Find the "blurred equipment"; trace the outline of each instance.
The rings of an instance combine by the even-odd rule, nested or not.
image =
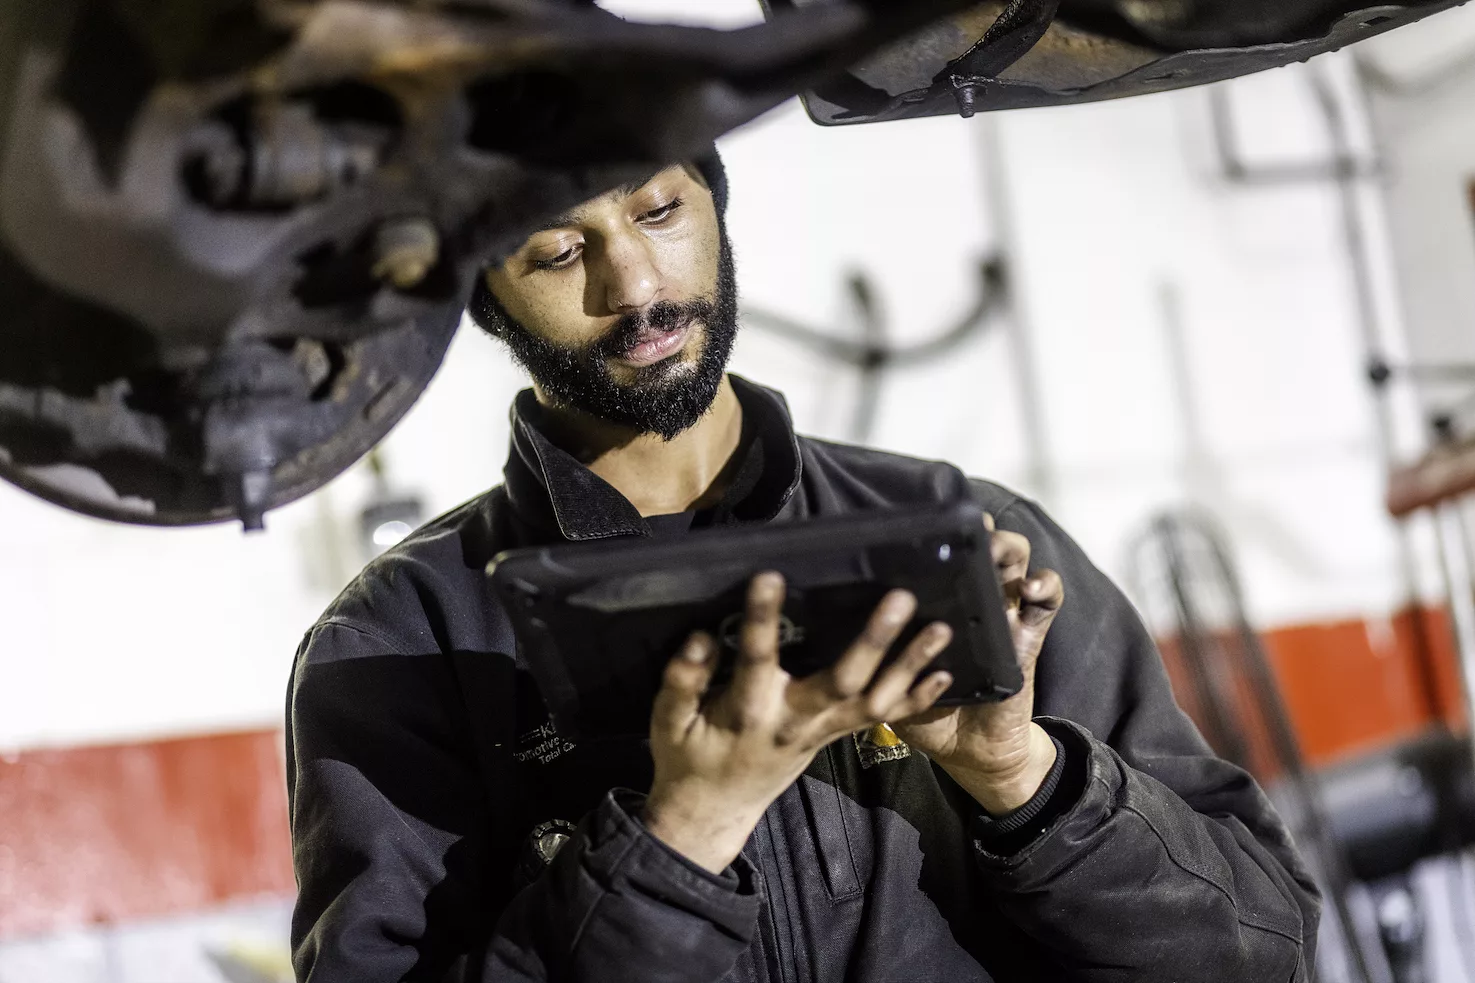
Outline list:
[[[1217,753],[1260,777],[1290,825],[1328,901],[1327,913],[1339,951],[1321,953],[1318,970],[1320,980],[1350,979],[1364,983],[1422,983],[1427,980],[1424,900],[1409,881],[1414,865],[1432,857],[1459,853],[1475,842],[1475,778],[1469,742],[1462,736],[1439,730],[1316,773],[1308,770],[1260,640],[1248,623],[1238,577],[1216,525],[1198,512],[1170,512],[1157,517],[1134,548],[1132,581],[1171,665],[1179,670],[1174,689]],[[1468,969],[1475,966],[1475,938],[1461,883],[1448,897],[1461,958]]]
[[[1278,778],[1277,802],[1318,878],[1344,946],[1350,976],[1357,983],[1374,983],[1347,897],[1353,876],[1346,850],[1334,835],[1329,810],[1316,777],[1308,769],[1260,640],[1250,625],[1237,572],[1215,523],[1196,510],[1160,514],[1133,548],[1132,577],[1136,596],[1144,600],[1146,618],[1167,652],[1186,675],[1177,695],[1216,753],[1267,782]],[[1395,977],[1395,983],[1415,983]],[[1411,923],[1399,922],[1400,931]]]
[[[1374,3],[1369,0],[1237,0],[1213,3],[1167,0],[996,0],[951,15],[804,94],[805,106],[815,121],[826,124],[858,123],[958,113],[966,117],[982,111],[1099,101],[1219,81],[1297,62],[1459,5],[1464,0],[1407,0],[1397,3]],[[760,0],[770,17],[819,6],[842,6],[847,0]]]
[[[1471,403],[1468,398],[1448,412],[1437,412],[1430,421],[1435,443],[1421,460],[1390,471],[1385,501],[1389,513],[1401,523],[1415,513],[1426,510],[1433,514],[1437,531],[1439,557],[1457,647],[1467,720],[1475,720],[1475,562],[1468,513],[1475,490],[1475,438],[1458,432],[1458,413]],[[1389,379],[1401,376],[1416,383],[1431,378],[1470,378],[1470,366],[1405,366],[1396,370],[1386,365],[1374,364],[1369,375],[1380,390]],[[1475,748],[1475,726],[1468,737]]]
[[[0,477],[71,510],[108,519],[169,526],[235,518],[260,529],[266,511],[318,488],[371,448],[406,411],[439,366],[477,272],[548,217],[599,192],[705,150],[714,138],[805,89],[816,120],[846,122],[1106,98],[1224,78],[1305,57],[1454,5],[1455,0],[1376,5],[1318,0],[1238,0],[1210,5],[1169,0],[907,0],[771,0],[770,23],[732,32],[627,23],[582,0],[11,0],[0,24]]]
[[[853,272],[846,282],[860,329],[860,337],[854,340],[831,330],[813,327],[779,314],[746,306],[742,312],[744,323],[763,329],[857,369],[861,379],[847,440],[864,444],[871,438],[885,374],[888,370],[911,367],[942,359],[990,326],[994,316],[1002,311],[1008,302],[1006,265],[997,254],[979,262],[979,288],[977,301],[957,322],[925,341],[900,346],[888,340],[888,322],[872,282],[862,271]]]
[[[1454,735],[1436,732],[1326,770],[1319,777],[1320,790],[1334,838],[1343,848],[1350,872],[1356,879],[1371,882],[1403,874],[1421,860],[1475,842],[1475,783],[1468,744]]]
[[[396,491],[390,482],[381,451],[377,449],[369,451],[367,459],[373,482],[370,498],[361,511],[359,518],[360,546],[365,559],[372,559],[400,542],[425,520],[425,507],[421,497]]]

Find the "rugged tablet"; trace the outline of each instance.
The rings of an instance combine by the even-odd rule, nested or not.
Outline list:
[[[718,638],[725,657],[735,654],[749,580],[759,572],[777,569],[788,581],[781,636],[781,663],[796,678],[833,665],[856,637],[885,592],[897,587],[911,590],[920,602],[916,615],[887,656],[892,659],[927,624],[939,619],[954,627],[954,640],[932,665],[952,672],[955,682],[938,703],[944,705],[1000,700],[1018,692],[1022,685],[981,510],[971,501],[919,509],[875,511],[786,523],[696,531],[679,539],[620,539],[513,550],[498,555],[487,568],[493,587],[511,617],[519,646],[561,733],[573,739],[645,736],[663,667],[693,631],[706,630]],[[730,674],[731,658],[725,658],[718,685]]]

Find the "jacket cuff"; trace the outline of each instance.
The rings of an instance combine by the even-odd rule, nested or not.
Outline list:
[[[987,868],[1023,859],[1080,810],[1090,770],[1093,750],[1090,740],[1076,725],[1058,718],[1039,717],[1034,720],[1049,734],[1057,749],[1056,762],[1038,792],[1026,805],[1004,817],[989,817],[981,811],[973,820],[973,846],[980,863]]]
[[[1007,856],[1017,852],[1038,837],[1073,806],[1076,798],[1068,794],[1069,789],[1062,790],[1062,782],[1067,766],[1067,750],[1059,739],[1050,735],[1056,751],[1053,765],[1033,797],[1022,806],[1003,816],[992,816],[981,810],[976,813],[973,822],[974,849],[1000,856]]]
[[[741,855],[722,874],[715,874],[690,860],[651,834],[639,818],[646,796],[626,789],[612,790],[591,818],[590,839],[597,855],[607,862],[606,875],[711,923],[730,936],[746,938],[752,936],[763,901],[762,875]]]

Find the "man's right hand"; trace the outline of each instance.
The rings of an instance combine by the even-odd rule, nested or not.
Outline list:
[[[951,639],[951,630],[940,622],[928,626],[889,667],[877,674],[885,654],[915,612],[916,599],[907,591],[892,591],[879,605],[862,634],[832,668],[796,681],[779,666],[779,631],[785,584],[777,572],[755,576],[749,590],[736,667],[730,686],[714,700],[704,700],[719,659],[716,641],[704,633],[695,634],[668,667],[654,707],[650,734],[655,776],[642,818],[652,834],[706,869],[719,873],[735,860],[767,807],[803,773],[819,750],[840,737],[883,722],[897,722],[929,709],[951,684],[951,675],[938,671],[916,685],[917,677]]]

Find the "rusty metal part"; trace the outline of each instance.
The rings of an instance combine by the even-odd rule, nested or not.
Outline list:
[[[961,116],[968,118],[976,113],[979,94],[1006,69],[1018,61],[1034,47],[1048,31],[1058,12],[1062,0],[1012,0],[989,26],[980,39],[961,55],[951,61],[939,75],[932,80],[930,88],[945,84],[951,88]]]
[[[929,28],[900,41],[804,94],[804,104],[816,123],[843,124],[1099,101],[1213,82],[1300,61],[1460,5],[1465,0],[1406,0],[1384,3],[1355,0],[1061,0],[1045,31],[1038,33],[1047,4],[991,1],[942,19]],[[846,0],[761,0],[767,15],[778,18],[796,9],[842,3]],[[1034,36],[1037,41],[1022,54],[1017,48]]]
[[[966,8],[969,0],[857,3],[801,11],[781,22],[733,32],[627,23],[588,3],[559,0],[52,0],[8,5],[0,23],[0,380],[0,476],[74,511],[135,523],[186,524],[234,518],[258,528],[265,512],[326,482],[375,444],[405,412],[439,366],[478,271],[518,244],[536,224],[602,191],[707,150],[714,138],[933,19]]]
[[[420,284],[439,259],[440,244],[436,227],[426,218],[401,218],[391,220],[380,226],[375,235],[375,261],[370,273],[377,279],[386,280],[399,290],[409,290]]]

